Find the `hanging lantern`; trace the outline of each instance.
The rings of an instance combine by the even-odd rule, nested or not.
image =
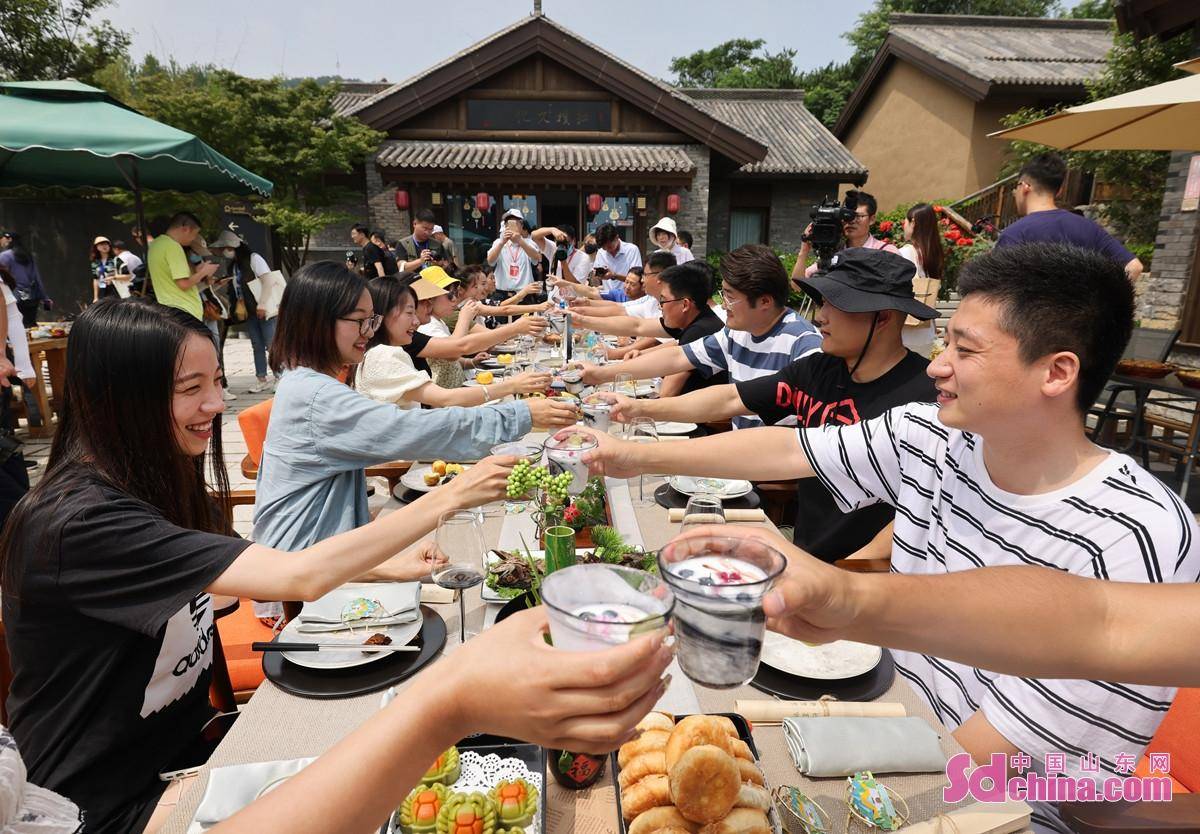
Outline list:
[[[483,212],[487,211],[491,207],[492,197],[485,191],[481,191],[475,195],[475,207],[476,211]]]
[[[396,189],[394,200],[397,210],[404,211],[408,210],[410,205],[409,192],[403,189]]]
[[[593,193],[588,195],[587,202],[587,206],[589,211],[594,214],[601,211],[602,203],[602,195],[598,193]]]
[[[666,209],[669,214],[676,214],[680,209],[680,196],[675,193],[667,195],[666,205]]]

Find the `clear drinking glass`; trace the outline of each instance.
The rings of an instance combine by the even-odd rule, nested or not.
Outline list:
[[[616,373],[614,381],[615,382],[614,389],[616,393],[632,398],[636,396],[636,387],[634,378],[632,374],[626,372]]]
[[[533,443],[518,441],[497,444],[489,450],[491,455],[513,456],[525,460],[532,466],[537,466],[542,462],[543,450],[541,446]],[[525,511],[528,506],[528,501],[524,499],[506,499],[504,503],[504,512],[509,513],[517,513]]]
[[[714,524],[725,524],[725,518],[723,506],[720,497],[707,493],[697,493],[689,498],[686,505],[681,525],[681,533],[693,527]]]
[[[611,414],[612,404],[597,393],[585,395],[581,403],[584,425],[594,429],[599,432],[608,432],[611,424]]]
[[[638,443],[654,443],[659,441],[657,429],[655,421],[651,418],[639,417],[629,422],[626,427],[626,440]],[[638,506],[646,506],[653,501],[653,497],[648,502],[644,493],[644,474],[638,474]]]
[[[600,341],[588,351],[588,355],[591,362],[596,365],[603,365],[607,363],[607,347],[601,336]]]
[[[574,477],[568,488],[568,494],[579,495],[586,488],[589,476],[587,464],[582,459],[585,453],[597,447],[597,441],[591,435],[583,432],[569,432],[561,440],[553,436],[547,439],[544,445],[546,452],[547,466],[552,476],[569,471]]]
[[[638,634],[666,626],[676,602],[670,588],[658,577],[644,571],[610,564],[589,564],[566,567],[547,575],[541,585],[541,596],[546,608],[554,647],[570,651],[594,651],[627,642]]]
[[[484,578],[485,549],[480,515],[472,511],[451,511],[442,514],[439,519],[436,534],[436,542],[439,549],[450,561],[431,575],[437,585],[459,591],[460,622],[460,640],[464,642],[478,631],[466,629],[465,612],[465,590],[482,583]]]
[[[676,601],[674,614],[677,658],[684,673],[695,683],[712,688],[733,688],[749,682],[756,673],[761,655],[766,619],[761,602],[786,566],[786,559],[777,549],[756,540],[712,536],[672,541],[658,553],[659,573],[674,592]]]

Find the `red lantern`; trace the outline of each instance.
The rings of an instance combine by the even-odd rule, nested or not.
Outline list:
[[[396,189],[394,200],[397,210],[404,211],[408,210],[410,203],[408,191],[403,189]]]
[[[588,211],[594,214],[600,212],[603,200],[602,195],[598,193],[593,193],[588,195],[587,202]]]
[[[475,195],[475,208],[481,213],[489,211],[491,199],[489,194],[485,192],[480,192]]]
[[[673,193],[667,196],[666,205],[666,209],[669,214],[676,214],[680,209],[680,195]]]

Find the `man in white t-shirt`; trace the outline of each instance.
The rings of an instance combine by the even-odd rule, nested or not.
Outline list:
[[[598,248],[594,263],[594,269],[599,271],[603,289],[610,292],[620,288],[631,268],[643,266],[641,253],[638,247],[621,239],[615,226],[611,224],[603,224],[596,230],[595,235]]]
[[[1084,419],[1123,352],[1132,331],[1133,293],[1121,267],[1103,255],[1059,244],[1033,244],[995,250],[965,263],[957,281],[962,300],[947,329],[947,348],[928,367],[939,393],[937,404],[913,403],[851,425],[799,430],[772,427],[670,444],[603,443],[592,462],[616,478],[644,472],[768,480],[817,476],[844,512],[882,502],[896,509],[891,559],[892,572],[930,574],[1001,565],[1038,565],[1092,578],[1128,582],[1196,582],[1200,573],[1200,531],[1191,512],[1171,490],[1127,456],[1094,445],[1086,434]],[[1023,752],[1044,776],[1049,754],[1065,754],[1064,776],[1087,778],[1081,757],[1096,755],[1101,775],[1115,775],[1119,758],[1140,756],[1175,694],[1172,688],[1077,680],[1039,680],[1002,675],[919,653],[896,651],[897,669],[978,763]],[[1052,806],[1034,802],[1034,828],[1039,831],[1066,831]]]
[[[586,284],[592,268],[592,257],[576,247],[576,233],[574,227],[567,224],[561,224],[556,227],[541,227],[534,230],[529,237],[535,246],[539,247],[551,266],[547,277],[560,279],[576,284]],[[559,247],[563,247],[565,257],[559,258]]]
[[[536,268],[540,261],[541,251],[525,236],[524,217],[518,209],[509,209],[502,218],[503,230],[487,253],[487,263],[495,266],[496,295],[501,299],[511,297],[514,293],[535,280]]]

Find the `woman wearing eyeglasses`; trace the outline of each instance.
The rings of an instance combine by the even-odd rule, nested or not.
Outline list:
[[[362,362],[369,341],[381,323],[364,279],[336,262],[318,262],[304,266],[294,274],[283,294],[270,359],[271,368],[279,377],[259,469],[253,533],[255,542],[286,551],[302,549],[337,534],[369,523],[365,468],[396,459],[475,460],[486,456],[493,445],[520,438],[531,429],[530,410],[524,402],[495,403],[475,408],[447,407],[429,411],[406,410],[368,398],[342,382],[345,372]],[[378,567],[363,579],[408,580],[428,571],[420,559],[395,559]],[[268,612],[255,608],[260,617]]]

